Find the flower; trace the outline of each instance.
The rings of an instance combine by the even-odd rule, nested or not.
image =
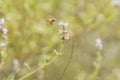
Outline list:
[[[2,30],[3,34],[7,34],[8,30],[7,28],[3,28]]]
[[[67,33],[65,34],[60,38],[64,41],[65,40],[69,40],[70,38],[69,34]]]
[[[64,34],[68,32],[67,30],[60,30],[59,28],[58,34],[60,34],[64,33]]]
[[[65,22],[61,21],[57,24],[59,25],[63,25],[64,23]]]
[[[0,20],[0,24],[4,24],[5,23],[4,18],[1,18]]]
[[[0,42],[0,47],[4,47],[8,44],[2,42],[1,44]]]
[[[63,40],[63,44],[65,40],[69,40],[70,39],[68,31],[67,32],[66,28],[68,25],[68,23],[66,22],[61,21],[57,24],[63,27],[61,28],[63,29],[59,29],[58,33],[61,34],[61,40]]]
[[[67,22],[65,22],[64,25],[65,27],[69,26]]]
[[[112,2],[112,5],[120,5],[120,0],[112,0],[111,4]]]
[[[69,26],[67,22],[60,21],[60,22],[57,24],[65,27]]]
[[[13,66],[14,64],[13,69],[16,70],[19,68],[19,63],[18,59],[14,59],[13,62]]]
[[[96,47],[101,50],[102,50],[103,46],[101,38],[97,38],[96,41]]]
[[[65,34],[64,37],[65,40],[69,40],[70,38],[69,34]]]

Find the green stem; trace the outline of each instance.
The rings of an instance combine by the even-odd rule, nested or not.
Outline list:
[[[28,77],[40,70],[44,68],[45,66],[46,65],[41,65],[43,66],[39,67],[33,71],[31,72],[30,72],[24,76],[17,80],[23,80]]]
[[[71,48],[71,53],[68,61],[63,71],[60,75],[58,79],[56,80],[61,80],[62,78],[69,66],[74,52],[74,40],[73,40]]]
[[[40,70],[44,68],[53,62],[58,56],[57,54],[55,57],[50,60],[47,64],[43,64],[43,65],[30,72],[24,76],[17,80],[23,80],[27,78],[35,73]],[[60,49],[59,52],[61,52],[63,50],[64,44],[62,44]]]
[[[102,58],[101,51],[97,51],[97,57],[94,63],[94,67],[95,67],[94,71],[91,73],[90,74],[87,78],[86,80],[96,80],[97,77],[99,73],[99,71],[101,67]]]

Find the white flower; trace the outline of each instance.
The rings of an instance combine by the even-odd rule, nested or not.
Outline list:
[[[112,2],[112,5],[120,5],[120,0],[112,0],[111,4]]]
[[[1,18],[0,20],[0,24],[4,24],[5,23],[4,18]]]
[[[67,22],[65,22],[64,25],[65,27],[69,26]]]
[[[64,23],[65,22],[61,21],[57,24],[59,25],[63,25]]]
[[[96,47],[101,50],[103,47],[102,41],[101,38],[97,38],[96,41]]]
[[[69,34],[65,34],[64,37],[65,40],[69,40],[70,38]]]
[[[8,44],[5,43],[0,43],[0,47],[4,47]]]
[[[7,34],[8,30],[7,28],[3,28],[2,30],[3,34]]]
[[[58,25],[66,27],[69,26],[67,22],[60,21],[58,24]]]
[[[60,30],[59,29],[58,34],[67,33],[69,31],[65,30]]]
[[[13,66],[14,64],[13,69],[16,70],[19,68],[19,63],[18,59],[14,59],[13,62]]]

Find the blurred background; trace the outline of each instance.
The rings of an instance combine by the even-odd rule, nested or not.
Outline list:
[[[58,49],[61,44],[60,38],[56,37],[59,28],[58,23],[61,19],[69,24],[68,30],[70,34],[70,40],[66,41],[63,51],[62,50],[63,54],[56,59],[50,64],[46,67],[25,79],[26,80],[57,80],[63,72],[65,67],[70,59],[70,63],[65,72],[62,76],[62,80],[120,80],[120,62],[119,64],[120,56],[120,0],[0,0],[0,18],[4,18],[6,25],[8,29],[8,41],[9,43],[7,49],[7,58],[4,65],[0,70],[0,80],[17,80],[21,77],[37,68],[40,64],[41,65],[54,49]],[[102,46],[103,44],[102,50],[97,50],[96,42],[95,41],[99,38],[102,42]],[[46,21],[50,18],[55,18],[56,20],[52,26]],[[69,58],[73,49],[72,58]],[[101,53],[98,56],[97,53],[99,52]],[[74,46],[71,45],[74,44]]]

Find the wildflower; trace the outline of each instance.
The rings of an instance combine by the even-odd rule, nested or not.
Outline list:
[[[58,33],[58,34],[67,33],[69,31],[65,30],[60,30],[59,28]]]
[[[5,34],[6,35],[8,31],[8,29],[7,28],[3,28],[2,30],[3,34]]]
[[[4,24],[5,23],[4,18],[1,18],[0,20],[0,24]]]
[[[4,61],[3,62],[6,60],[7,54],[6,55],[7,51],[6,53],[6,47],[8,43],[7,39],[8,41],[7,37],[8,39],[7,35],[4,34],[7,34],[8,31],[4,23],[5,23],[4,19],[2,17],[0,20],[0,37],[1,35],[0,48],[1,48],[0,51],[1,57]],[[2,63],[2,62],[1,61],[1,63]]]
[[[112,0],[111,4],[112,2],[112,5],[120,5],[120,0]]]
[[[13,69],[16,70],[19,68],[19,63],[18,59],[14,59],[13,62],[13,66],[14,64]]]
[[[65,22],[61,21],[57,24],[59,25],[63,25],[64,23]]]
[[[68,31],[67,32],[66,28],[68,25],[68,23],[66,22],[61,21],[57,24],[63,27],[61,28],[63,29],[59,29],[58,33],[61,34],[62,38],[61,36],[61,40],[63,40],[63,44],[65,40],[69,40],[70,39]]]
[[[60,21],[58,24],[58,25],[66,27],[69,26],[67,22]]]
[[[100,50],[102,50],[103,46],[101,38],[97,38],[96,41],[96,47]]]
[[[70,38],[69,34],[68,33],[64,35],[64,39],[67,40],[71,39]]]
[[[0,43],[0,47],[4,47],[8,44],[5,43]]]
[[[69,40],[70,39],[69,34],[65,34],[67,35],[63,35],[61,38],[61,40],[66,41],[64,40]]]

